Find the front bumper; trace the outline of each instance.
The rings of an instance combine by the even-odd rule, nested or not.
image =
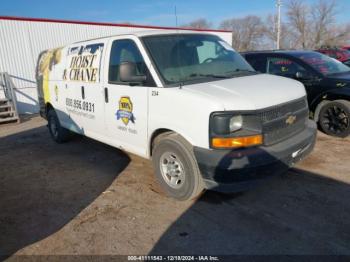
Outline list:
[[[231,150],[214,150],[195,147],[194,152],[197,162],[207,189],[225,192],[233,192],[243,190],[261,179],[269,176],[286,172],[288,168],[308,155],[313,149],[315,144],[317,128],[315,122],[308,120],[307,127],[301,132],[279,143],[269,146],[264,146]]]

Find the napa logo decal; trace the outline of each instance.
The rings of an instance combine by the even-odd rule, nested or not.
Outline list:
[[[117,110],[116,114],[117,120],[121,119],[124,124],[127,125],[128,125],[129,122],[135,123],[135,118],[133,114],[133,105],[130,98],[126,96],[125,97],[121,97],[119,101],[119,110]]]

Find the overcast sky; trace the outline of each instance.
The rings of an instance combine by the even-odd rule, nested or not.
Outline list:
[[[198,18],[205,18],[214,23],[215,28],[224,19],[236,17],[242,17],[251,14],[253,15],[264,16],[275,11],[275,0],[173,0],[156,0],[152,1],[140,0],[101,0],[97,1],[79,0],[58,0],[52,1],[48,0],[44,1],[34,0],[3,0],[0,5],[0,15],[5,16],[17,16],[79,20],[102,22],[126,22],[142,24],[169,26],[175,26],[174,8],[176,5],[178,17],[178,26]],[[350,22],[350,0],[337,0],[339,7],[339,11],[338,18],[339,22]],[[318,0],[305,0],[305,2],[313,3]]]

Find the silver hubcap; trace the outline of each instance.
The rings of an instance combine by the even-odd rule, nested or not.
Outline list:
[[[185,180],[185,174],[183,165],[180,160],[175,153],[165,152],[160,158],[160,168],[163,178],[168,185],[173,188],[177,189],[181,187],[184,184]]]

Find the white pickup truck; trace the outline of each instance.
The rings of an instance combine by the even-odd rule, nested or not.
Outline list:
[[[74,43],[67,46],[42,52],[39,57],[36,71],[41,115],[48,120],[48,127],[52,137],[58,143],[67,141],[72,132],[81,134],[148,159],[152,159],[156,178],[168,195],[180,200],[192,199],[206,188],[222,191],[237,191],[266,176],[285,171],[293,164],[312,151],[316,135],[316,126],[308,117],[308,108],[304,86],[299,82],[289,79],[255,72],[247,62],[225,42],[217,36],[198,32],[175,31],[152,31],[120,35]]]

